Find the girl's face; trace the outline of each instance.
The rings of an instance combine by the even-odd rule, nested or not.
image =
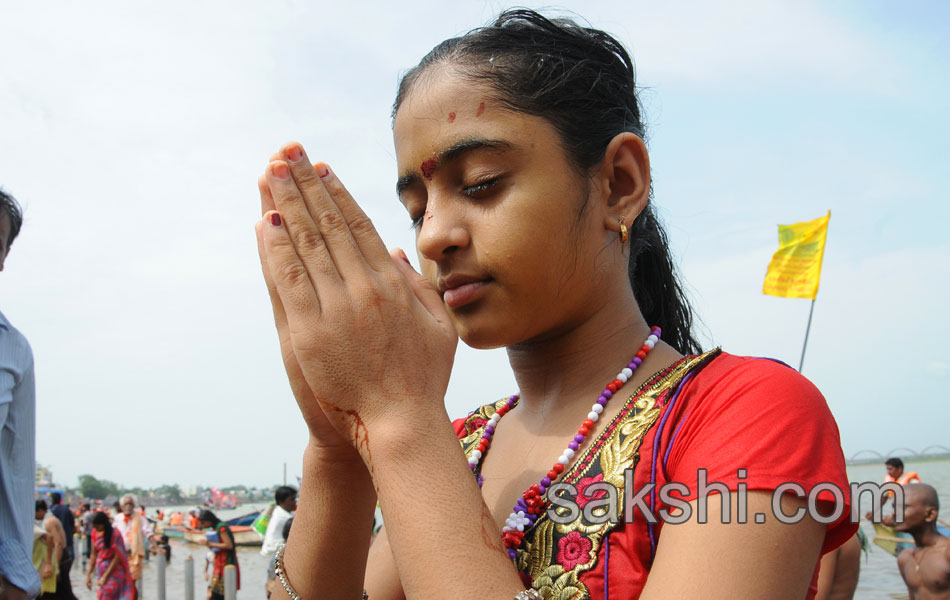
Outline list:
[[[465,80],[449,68],[438,66],[422,75],[400,107],[393,126],[399,174],[397,189],[415,227],[417,249],[422,272],[440,290],[462,340],[474,347],[506,346],[557,335],[584,322],[596,303],[590,300],[608,273],[598,258],[614,235],[603,226],[604,216],[596,202],[586,207],[589,180],[579,176],[566,157],[559,135],[547,120],[505,109],[494,97],[489,86]]]
[[[105,526],[101,524],[93,524],[93,529],[100,533],[104,532],[105,528]]]

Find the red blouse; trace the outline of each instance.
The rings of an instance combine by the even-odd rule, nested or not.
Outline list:
[[[837,426],[822,395],[812,383],[786,365],[767,359],[739,357],[716,351],[685,358],[654,375],[628,398],[620,414],[581,450],[560,480],[575,485],[579,509],[596,500],[601,506],[593,510],[593,520],[582,514],[566,524],[557,524],[543,514],[527,532],[515,560],[525,579],[547,599],[637,599],[644,587],[664,524],[649,525],[640,508],[629,502],[635,493],[624,489],[625,471],[631,469],[634,492],[654,481],[658,489],[669,481],[683,483],[689,491],[675,496],[689,502],[696,498],[701,468],[705,470],[706,482],[721,482],[732,493],[744,482],[748,491],[772,491],[785,482],[800,485],[806,493],[819,483],[832,483],[844,493],[837,500],[830,490],[816,496],[826,510],[836,501],[843,509],[840,519],[828,526],[822,553],[833,550],[855,533],[858,524],[850,522],[851,500]],[[505,400],[485,406],[454,424],[464,449],[469,456],[479,440],[486,421]],[[599,517],[608,511],[606,491],[583,493],[589,485],[606,481],[621,491],[614,505],[619,509],[620,522],[613,524]],[[656,491],[642,498],[653,515],[670,508]],[[807,599],[815,597],[817,567]],[[632,522],[626,522],[627,504],[631,504]]]

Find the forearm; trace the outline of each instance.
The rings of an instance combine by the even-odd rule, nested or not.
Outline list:
[[[420,423],[411,431],[393,428],[382,433],[370,432],[374,481],[379,493],[388,537],[406,598],[477,598],[509,600],[524,588],[501,541],[501,533],[484,501],[447,417],[441,415],[434,423]],[[472,577],[473,572],[485,575]]]
[[[102,577],[104,579],[108,579],[115,568],[119,560],[118,554],[114,555]]]
[[[297,594],[305,598],[316,597],[332,600],[351,600],[361,597],[376,497],[371,480],[356,456],[349,462],[340,463],[313,446],[308,446],[304,456],[303,474],[293,528],[284,553],[283,563],[287,578]],[[282,586],[277,585],[272,598],[283,599],[288,597]]]

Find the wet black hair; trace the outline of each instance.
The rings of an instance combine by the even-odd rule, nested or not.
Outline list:
[[[56,492],[52,492],[50,495],[52,505],[57,505],[61,503],[62,501],[62,497],[60,493]]]
[[[35,501],[35,510],[37,511],[42,510],[44,511],[48,511],[48,507],[47,503],[44,499],[40,498]]]
[[[198,516],[198,521],[205,521],[211,524],[212,528],[216,527],[220,523],[220,519],[211,511],[206,509],[202,510]]]
[[[106,548],[111,547],[112,543],[113,527],[110,518],[103,512],[96,512],[93,518],[92,523],[93,526],[98,525],[102,525],[104,529],[103,535]]]
[[[532,10],[515,9],[502,12],[492,24],[440,43],[401,78],[393,109],[393,118],[415,83],[432,66],[451,65],[461,76],[490,85],[506,108],[545,119],[552,124],[560,136],[569,159],[580,174],[585,175],[603,159],[608,144],[617,134],[629,132],[646,139],[633,62],[628,52],[618,40],[603,31],[583,26],[568,18],[548,18]],[[702,349],[692,334],[693,312],[677,274],[666,234],[650,202],[630,226],[630,255],[628,273],[638,304],[647,324],[661,326],[664,340],[682,354],[697,353]]]
[[[296,496],[298,492],[295,488],[288,486],[281,486],[276,489],[275,494],[275,501],[278,505],[283,503],[287,499],[293,496]]]
[[[896,468],[904,469],[904,462],[899,458],[894,457],[888,458],[885,462],[885,464]]]
[[[10,230],[6,250],[8,251],[21,229],[23,220],[21,207],[12,195],[0,189],[0,215],[7,215],[10,223]]]

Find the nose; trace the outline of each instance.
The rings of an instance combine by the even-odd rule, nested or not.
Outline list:
[[[469,246],[471,241],[469,230],[460,212],[443,203],[435,202],[430,198],[417,238],[417,249],[420,255],[428,260],[439,261]]]

